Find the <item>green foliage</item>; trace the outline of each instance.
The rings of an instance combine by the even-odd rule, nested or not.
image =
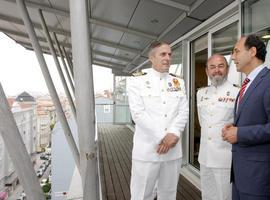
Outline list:
[[[48,193],[51,189],[51,183],[48,183],[42,187],[42,189],[44,193]]]
[[[55,125],[55,123],[54,123],[50,125],[50,130],[52,131]]]

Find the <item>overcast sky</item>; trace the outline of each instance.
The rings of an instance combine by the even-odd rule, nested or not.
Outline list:
[[[2,33],[0,31],[0,81],[4,90],[6,95],[17,95],[24,91],[32,93],[48,93],[48,91],[36,57],[33,51],[27,50]],[[113,85],[113,76],[110,69],[96,66],[94,66],[94,84],[96,92],[100,92],[106,89],[112,89]],[[53,60],[52,56],[44,55],[56,88],[59,93],[64,91]]]

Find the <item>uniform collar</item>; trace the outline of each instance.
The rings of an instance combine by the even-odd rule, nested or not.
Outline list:
[[[154,76],[158,78],[162,78],[166,77],[169,73],[168,72],[162,73],[161,73],[157,71],[153,68],[151,68],[150,72],[152,72],[150,73],[154,75]]]
[[[210,87],[211,89],[215,90],[219,90],[225,87],[229,84],[228,80],[226,80],[223,82],[224,83],[216,87],[215,86],[211,84]]]

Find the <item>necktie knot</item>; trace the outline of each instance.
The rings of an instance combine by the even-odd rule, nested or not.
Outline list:
[[[245,78],[245,79],[240,90],[239,97],[239,103],[241,101],[243,96],[248,83],[249,83],[250,79],[249,78]]]
[[[246,85],[247,85],[250,80],[249,78],[245,78],[244,83],[243,81],[242,87]]]

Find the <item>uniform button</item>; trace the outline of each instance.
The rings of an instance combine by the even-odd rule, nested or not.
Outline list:
[[[165,114],[164,117],[167,117],[167,114]]]
[[[211,137],[208,137],[208,140],[211,140]]]
[[[148,97],[151,97],[151,95],[148,95]]]
[[[162,80],[162,78],[159,79]]]
[[[167,128],[165,128],[165,131],[167,131]]]
[[[163,92],[164,92],[164,89],[160,90]]]
[[[212,112],[210,115],[211,116],[213,116]]]
[[[166,104],[166,101],[164,101],[163,104]]]
[[[213,103],[215,102],[211,103],[213,105],[216,103]]]
[[[209,126],[209,128],[212,128],[212,126]]]

